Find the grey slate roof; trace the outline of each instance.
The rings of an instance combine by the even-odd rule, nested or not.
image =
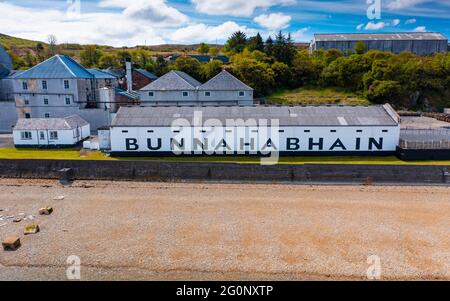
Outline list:
[[[3,78],[9,77],[7,76],[10,74],[10,70],[7,68],[1,65],[0,66],[0,79]]]
[[[20,74],[13,76],[14,79],[59,79],[82,78],[93,78],[94,76],[86,69],[74,60],[68,56],[62,55],[56,55],[43,62]]]
[[[26,119],[22,118],[18,120],[13,130],[66,130],[77,129],[75,128],[80,127],[90,124],[78,115],[73,115],[68,117],[62,118],[34,118]]]
[[[13,63],[11,58],[4,48],[0,45],[0,65],[1,65],[6,68],[11,70],[13,67]]]
[[[183,118],[191,122],[195,111],[200,111],[203,115],[203,122],[208,119],[215,119],[220,120],[224,126],[228,118],[233,120],[240,119],[246,120],[253,119],[267,119],[270,125],[270,120],[274,119],[279,120],[281,126],[391,126],[398,126],[398,121],[391,116],[396,113],[392,111],[389,105],[380,106],[300,106],[284,107],[264,106],[242,107],[132,107],[121,107],[118,112],[112,123],[112,127],[129,126],[162,127],[170,127],[174,119]]]
[[[187,74],[183,72],[179,71],[171,71],[141,89],[143,91],[182,91],[187,90],[185,91],[195,90],[202,84]]]
[[[144,69],[134,69],[135,71],[152,80],[154,80],[158,79],[158,76],[157,76],[150,72]]]
[[[247,90],[253,91],[252,88],[245,84],[225,70],[224,70],[217,75],[201,86],[200,85],[199,90],[205,91],[222,91],[237,90],[235,91],[242,90]]]
[[[325,41],[363,41],[402,40],[448,40],[444,35],[440,33],[424,32],[409,32],[407,33],[388,33],[366,34],[351,33],[349,34],[315,34],[314,38],[316,42]]]

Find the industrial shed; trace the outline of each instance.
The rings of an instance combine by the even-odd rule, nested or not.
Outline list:
[[[360,41],[364,42],[368,50],[375,50],[393,52],[393,53],[410,52],[420,55],[431,55],[437,53],[443,53],[447,52],[448,40],[443,34],[427,32],[423,33],[419,32],[412,32],[408,33],[389,33],[367,34],[315,34],[310,46],[311,52],[321,49],[327,50],[332,49],[337,49],[345,53],[354,52],[356,44]]]
[[[90,136],[90,124],[80,117],[75,115],[63,118],[41,118],[19,119],[13,131],[14,143],[17,147],[66,147],[73,146],[81,142]]]
[[[338,153],[353,154],[394,153],[398,145],[400,132],[399,117],[389,104],[382,106],[303,106],[281,107],[266,106],[238,107],[122,107],[114,119],[110,130],[111,152],[116,155],[130,155],[175,154],[191,155],[210,154],[268,154],[275,152],[291,154],[296,153]]]

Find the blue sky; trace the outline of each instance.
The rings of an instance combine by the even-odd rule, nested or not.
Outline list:
[[[310,41],[314,33],[379,32],[439,31],[450,37],[450,0],[277,0],[41,0],[0,0],[0,10],[2,14],[0,21],[0,33],[21,37],[45,41],[50,34],[55,34],[59,42],[94,43],[118,46],[151,45],[167,43],[191,44],[200,42],[221,43],[234,31],[241,30],[250,35],[260,32],[265,38],[279,30],[289,31],[297,41]],[[377,7],[378,2],[381,7],[379,19],[373,14],[367,14],[369,8]],[[375,3],[367,5],[367,1]],[[374,13],[379,10],[369,10]]]

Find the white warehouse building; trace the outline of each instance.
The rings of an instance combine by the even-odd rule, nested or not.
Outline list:
[[[399,143],[400,135],[400,118],[390,105],[382,106],[303,106],[281,107],[264,106],[240,107],[122,107],[118,112],[110,127],[111,154],[121,156],[176,154],[188,155],[213,154],[270,154],[275,151],[284,154],[315,153],[322,154],[330,153],[353,154],[371,154],[394,153]]]
[[[74,146],[91,136],[90,135],[90,124],[79,116],[75,115],[63,118],[19,118],[13,132],[14,143],[16,147],[38,147],[42,148],[55,147],[67,147]]]

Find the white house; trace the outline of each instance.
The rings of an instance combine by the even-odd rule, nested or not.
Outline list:
[[[17,147],[64,147],[76,145],[90,136],[90,124],[86,121],[77,115],[62,118],[20,118],[14,128],[13,132],[14,142]]]

